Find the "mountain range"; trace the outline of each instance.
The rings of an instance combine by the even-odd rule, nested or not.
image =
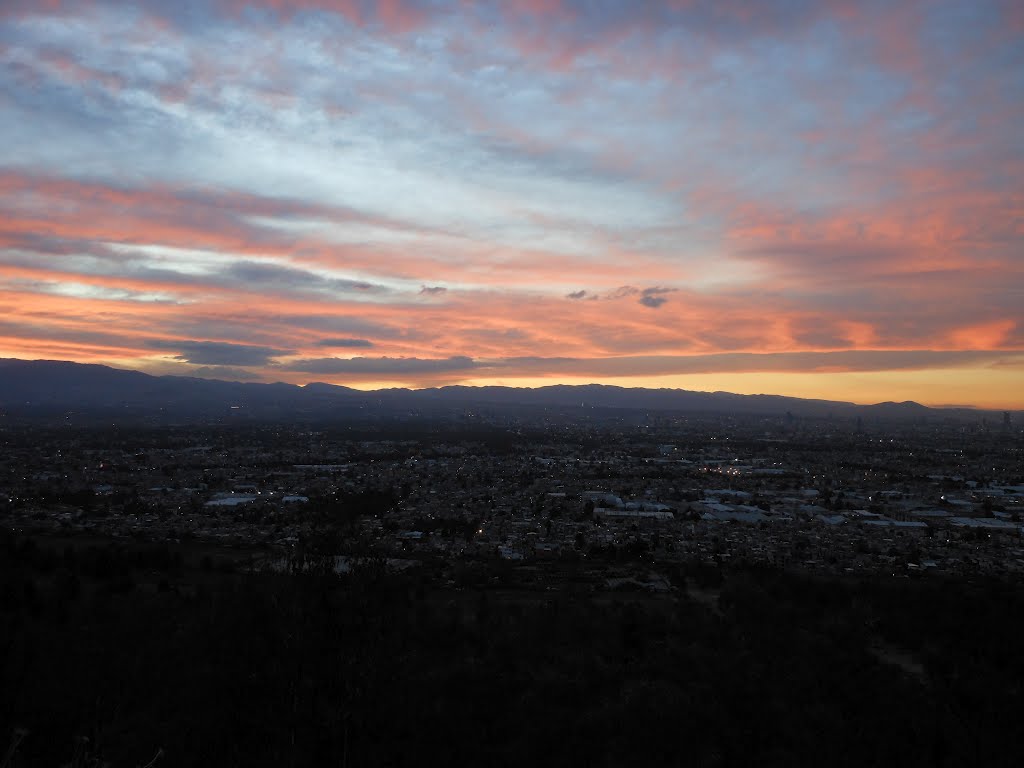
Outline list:
[[[99,365],[59,361],[0,359],[0,412],[16,416],[52,416],[63,413],[177,422],[233,417],[254,420],[278,420],[290,418],[340,419],[362,417],[446,416],[478,408],[504,414],[554,413],[566,417],[584,415],[591,417],[629,411],[733,415],[790,416],[796,418],[862,418],[868,420],[918,420],[948,417],[977,419],[998,414],[962,408],[935,409],[911,402],[859,405],[849,402],[805,399],[773,395],[749,395],[669,389],[626,388],[607,385],[555,385],[536,388],[451,386],[423,389],[387,389],[366,391],[330,384],[245,383],[175,376],[157,376]]]

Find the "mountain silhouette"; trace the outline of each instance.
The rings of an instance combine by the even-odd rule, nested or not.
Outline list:
[[[635,411],[812,418],[855,417],[890,420],[914,420],[944,416],[978,416],[982,412],[965,409],[933,409],[911,401],[863,406],[848,402],[796,398],[777,395],[742,395],[724,392],[703,392],[675,389],[627,388],[601,384],[544,386],[537,388],[449,386],[416,390],[399,388],[365,391],[318,381],[304,386],[282,383],[248,383],[174,376],[158,376],[93,364],[40,360],[0,359],[0,409],[9,414],[29,417],[71,412],[129,419],[145,418],[184,421],[229,416],[271,420],[299,417],[344,418],[360,415],[445,415],[466,408],[485,407],[503,412],[553,410],[566,417],[616,411]]]

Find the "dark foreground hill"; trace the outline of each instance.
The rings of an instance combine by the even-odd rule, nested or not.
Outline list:
[[[394,575],[371,563],[343,577],[314,567],[291,574],[196,566],[193,554],[176,546],[49,542],[0,533],[0,751],[21,737],[12,766],[140,766],[159,754],[158,766],[627,766],[1020,766],[1024,757],[1024,732],[1019,728],[1024,664],[1017,639],[1024,630],[1024,593],[1019,583],[991,580],[975,583],[922,579],[857,580],[819,579],[767,570],[678,568],[668,573],[675,589],[668,595],[516,590],[513,571],[492,565],[489,580],[457,575],[457,586],[446,589],[426,569]],[[695,583],[702,600],[689,597]]]
[[[67,362],[0,359],[0,408],[5,414],[27,417],[53,416],[74,412],[81,420],[93,416],[105,419],[180,421],[226,418],[254,420],[299,419],[345,419],[373,417],[444,416],[479,407],[503,415],[554,413],[567,417],[600,417],[603,413],[648,412],[772,416],[802,418],[862,418],[870,420],[919,420],[938,417],[980,417],[980,412],[961,409],[931,409],[912,402],[860,406],[847,402],[802,399],[775,395],[740,395],[723,392],[700,392],[675,389],[626,388],[595,384],[575,386],[561,385],[533,388],[452,386],[419,390],[391,389],[368,391],[315,382],[307,385],[248,383],[170,376],[153,376],[136,371]]]

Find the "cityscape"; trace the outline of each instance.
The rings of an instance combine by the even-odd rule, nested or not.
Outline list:
[[[230,405],[216,420],[161,412],[104,423],[111,411],[14,408],[0,416],[0,600],[11,755],[24,764],[114,765],[144,759],[171,765],[311,763],[350,755],[364,764],[509,762],[511,756],[592,764],[677,764],[680,737],[694,765],[735,765],[767,747],[765,765],[790,765],[824,753],[838,764],[870,762],[1011,764],[1022,746],[1012,725],[1020,692],[1016,637],[1024,611],[1024,436],[1015,414],[884,408],[870,418],[609,408],[515,407],[501,403],[446,404],[446,415],[359,409],[317,421],[242,417]]]
[[[334,529],[340,568],[351,559],[375,555],[406,567],[420,567],[436,586],[451,585],[460,564],[508,561],[503,578],[528,589],[562,586],[566,571],[591,588],[686,589],[658,573],[659,566],[699,565],[715,569],[734,563],[777,566],[838,575],[1019,574],[1024,567],[1024,441],[1006,413],[1004,423],[900,423],[876,428],[791,418],[646,416],[638,423],[551,424],[519,419],[512,426],[467,413],[459,426],[438,423],[414,439],[403,439],[398,427],[302,429],[274,425],[32,431],[32,440],[18,426],[4,429],[0,501],[5,524],[21,530],[207,545],[247,555],[253,567],[301,556],[326,526]]]

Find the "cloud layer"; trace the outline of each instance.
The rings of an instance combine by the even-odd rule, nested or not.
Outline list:
[[[1024,131],[1024,17],[1012,2],[637,2],[633,3],[302,0],[35,3],[15,0],[0,7],[0,73],[0,356],[65,358],[179,373],[301,382],[319,378],[365,386],[511,380],[610,380],[719,374],[722,389],[765,371],[816,375],[822,397],[859,400],[848,374],[869,371],[901,386],[901,371],[972,371],[990,387],[976,402],[1024,408]],[[946,376],[914,378],[924,402],[951,402]]]

